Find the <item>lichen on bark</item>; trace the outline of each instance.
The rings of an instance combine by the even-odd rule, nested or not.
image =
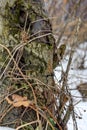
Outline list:
[[[21,0],[16,0],[13,5],[9,5],[9,3],[6,4],[5,8],[5,12],[3,15],[4,22],[3,23],[3,29],[1,39],[1,44],[2,44],[7,48],[5,51],[5,47],[3,50],[4,56],[1,57],[4,58],[4,61],[7,60],[2,67],[1,74],[2,75],[1,80],[3,79],[2,85],[3,84],[6,86],[14,86],[13,90],[9,91],[9,93],[14,92],[14,88],[16,90],[25,86],[28,88],[23,91],[19,91],[18,94],[27,95],[28,97],[29,98],[33,100],[33,96],[32,92],[27,84],[25,79],[20,74],[19,69],[21,70],[22,74],[26,77],[28,77],[27,82],[31,83],[34,90],[36,92],[37,102],[38,105],[48,105],[52,103],[54,97],[50,88],[53,84],[53,57],[54,47],[55,41],[52,35],[52,32],[50,23],[47,17],[40,1],[39,2],[32,0],[25,0],[27,1]],[[20,114],[23,109],[15,109],[9,112],[11,113],[3,120],[4,124],[8,120],[11,121],[19,117]],[[36,119],[36,114],[32,111],[30,117],[28,117],[27,121],[31,121],[34,117],[34,115]],[[41,82],[43,82],[43,84],[39,85],[33,80],[36,79]],[[11,116],[9,120],[9,116],[13,113],[14,116],[14,113],[18,114],[18,117]],[[50,109],[50,110],[54,109],[53,103]],[[11,55],[8,54],[7,50],[9,50]],[[15,65],[14,61],[16,62],[17,66]],[[22,78],[23,80],[19,80]],[[18,124],[14,123],[16,124],[14,127]]]
[[[50,73],[52,73],[53,69],[53,53],[54,39],[53,39],[51,27],[49,21],[45,15],[44,17],[44,11],[43,11],[39,9],[40,7],[41,6],[39,2],[35,2],[28,0],[30,1],[25,2],[22,0],[18,0],[20,1],[16,1],[10,8],[9,4],[6,4],[5,11],[5,26],[3,29],[3,35],[6,43],[5,44],[10,48],[10,52],[18,43],[19,45],[21,41],[20,36],[22,31],[25,30],[25,31],[29,37],[28,41],[33,39],[36,38],[36,40],[34,40],[25,46],[23,48],[23,58],[25,59],[24,63],[28,65],[32,72],[32,68],[31,70],[32,67],[34,71],[40,74],[40,73],[44,75],[44,74],[47,75]],[[51,67],[50,66],[51,70],[47,70],[49,68],[48,63]],[[39,70],[39,72],[36,71]],[[37,61],[35,60],[38,59]],[[33,67],[36,66],[35,68]],[[38,6],[39,8],[37,8]],[[26,58],[25,56],[26,54]],[[48,71],[52,71],[50,72]],[[37,63],[34,63],[35,62]],[[35,65],[36,64],[38,65]]]

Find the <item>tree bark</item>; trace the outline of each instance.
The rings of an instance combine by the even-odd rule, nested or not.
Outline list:
[[[6,96],[10,98],[14,93],[23,97],[26,95],[28,99],[32,101],[33,103],[30,107],[25,109],[23,106],[18,108],[14,107],[7,109],[6,114],[3,116],[2,114],[1,120],[1,124],[9,122],[9,126],[16,127],[22,124],[21,123],[26,122],[37,120],[37,118],[40,118],[35,125],[33,125],[34,128],[38,126],[39,120],[41,120],[41,117],[46,120],[41,124],[43,125],[48,120],[46,116],[42,112],[44,111],[45,107],[54,115],[54,95],[51,88],[54,84],[53,73],[53,57],[55,41],[52,35],[52,31],[50,23],[43,8],[43,4],[42,1],[26,0],[27,1],[21,0],[17,0],[13,3],[6,3],[6,5],[2,3],[4,7],[1,9],[5,11],[1,15],[3,23],[3,26],[1,30],[1,58],[2,60],[0,65],[1,67],[1,73],[0,77],[1,81],[1,92],[3,88],[5,95],[3,96],[7,97]],[[3,114],[6,109],[6,103],[8,107],[8,103],[5,101],[1,105],[0,110]],[[40,113],[41,106],[43,108]],[[38,114],[36,113],[39,113],[39,117],[37,116]],[[13,100],[12,98],[12,102],[14,102]],[[44,112],[47,113],[49,112]],[[49,118],[49,113],[48,116]]]
[[[54,59],[56,47],[55,40],[52,34],[52,32],[51,25],[44,9],[44,3],[40,0],[39,1],[35,0],[16,0],[12,3],[8,3],[10,2],[10,0],[5,4],[2,0],[1,16],[3,28],[2,26],[0,33],[1,34],[0,41],[1,41],[0,46],[1,50],[0,54],[0,62],[1,70],[0,75],[1,93],[4,92],[3,98],[2,96],[1,98],[2,102],[1,103],[0,109],[1,113],[0,125],[4,124],[4,123],[15,128],[21,128],[25,125],[25,129],[27,129],[27,125],[30,130],[35,129],[39,129],[56,130],[56,129],[60,130],[64,130],[66,126],[64,126],[64,123],[61,114],[60,114],[63,109],[66,102],[62,103],[62,104],[61,108],[57,107],[58,105],[56,98],[57,97],[59,93],[59,89],[55,86],[54,79],[54,75],[53,71],[54,67]],[[67,98],[65,94],[63,98],[64,100],[65,96]],[[25,100],[26,102],[28,104],[25,104]],[[30,124],[26,124],[29,123],[30,121]],[[11,107],[9,105],[10,103]],[[57,108],[57,112],[56,111]]]

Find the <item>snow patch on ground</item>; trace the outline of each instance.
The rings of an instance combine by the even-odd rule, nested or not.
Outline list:
[[[0,130],[15,130],[15,129],[7,127],[1,127],[0,125]]]

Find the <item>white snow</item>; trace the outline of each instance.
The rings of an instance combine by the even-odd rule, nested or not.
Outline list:
[[[0,125],[0,130],[15,130],[15,129],[7,127],[1,127]]]

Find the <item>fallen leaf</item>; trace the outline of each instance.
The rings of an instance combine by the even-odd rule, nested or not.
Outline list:
[[[15,94],[12,95],[12,100],[9,99],[11,98],[6,97],[6,99],[8,103],[13,105],[14,107],[18,107],[22,106],[27,107],[30,105],[33,105],[33,101],[28,100],[27,97],[23,97],[19,95]]]
[[[28,100],[27,97],[23,97],[19,95],[15,94],[12,95],[12,100],[15,102],[21,101],[25,101]]]

